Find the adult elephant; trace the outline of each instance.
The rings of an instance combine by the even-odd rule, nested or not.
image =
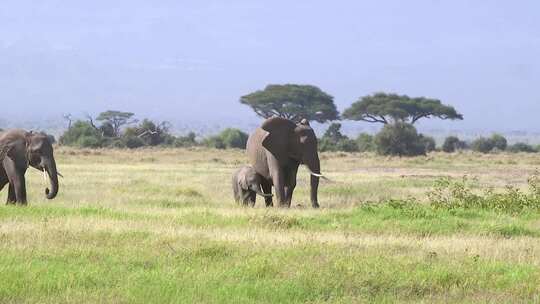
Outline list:
[[[298,123],[279,117],[273,117],[268,119],[250,135],[247,145],[247,153],[251,164],[257,173],[263,177],[262,186],[264,193],[270,194],[272,185],[275,189],[275,196],[280,207],[290,207],[293,193],[296,186],[297,171],[300,164],[306,165],[311,174],[311,203],[314,209],[319,207],[317,194],[318,190],[320,173],[320,162],[317,150],[317,139],[313,130],[305,119]],[[269,206],[273,205],[271,197],[265,197],[266,205]]]
[[[51,184],[51,189],[46,188],[45,192],[47,199],[52,199],[56,197],[59,188],[57,168],[53,153],[53,147],[48,137],[42,133],[27,132],[19,129],[16,129],[0,132],[0,152],[0,171],[0,192],[8,182],[9,184],[7,203],[12,204],[16,203],[27,204],[25,177],[26,170],[30,166],[47,173]]]

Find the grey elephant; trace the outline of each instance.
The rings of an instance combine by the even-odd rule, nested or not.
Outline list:
[[[47,136],[42,133],[28,132],[18,129],[0,132],[0,192],[6,184],[9,184],[7,203],[12,204],[16,203],[23,204],[27,204],[27,198],[25,178],[25,173],[29,166],[33,167],[43,172],[48,175],[52,189],[46,188],[45,192],[47,199],[52,199],[56,197],[59,188],[58,175],[52,144]]]
[[[266,194],[261,191],[261,176],[256,173],[254,169],[250,166],[245,166],[235,171],[232,177],[232,184],[235,201],[245,206],[249,205],[253,207],[256,201],[256,196],[257,194],[266,198],[272,196],[272,194]]]
[[[271,193],[272,185],[275,189],[275,196],[280,207],[290,207],[293,194],[295,188],[298,168],[302,164],[306,166],[311,174],[310,184],[311,188],[310,196],[312,208],[319,208],[318,195],[319,178],[324,177],[320,172],[320,162],[317,150],[317,138],[308,121],[304,119],[299,123],[280,117],[274,117],[267,119],[250,136],[246,147],[249,160],[254,169],[262,178],[261,185],[264,193]],[[273,206],[272,197],[265,197],[266,206]]]

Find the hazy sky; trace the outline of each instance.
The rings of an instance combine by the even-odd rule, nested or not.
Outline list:
[[[50,116],[68,112],[78,115],[111,108],[132,111],[147,116],[190,121],[257,121],[250,109],[238,103],[240,96],[271,83],[315,84],[335,97],[338,108],[342,110],[359,97],[379,90],[418,96],[434,97],[453,105],[465,115],[465,121],[436,123],[432,125],[450,128],[477,128],[499,130],[540,129],[540,0],[512,1],[496,0],[412,1],[315,1],[311,0],[279,1],[147,1],[125,0],[105,1],[45,0],[41,1],[1,0],[0,6],[0,117],[14,117],[31,110],[34,117],[43,114]]]

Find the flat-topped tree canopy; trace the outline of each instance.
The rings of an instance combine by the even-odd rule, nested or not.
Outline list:
[[[240,102],[251,107],[256,114],[264,118],[269,118],[273,116],[277,116],[297,122],[304,118],[311,121],[316,121],[322,123],[339,119],[339,115],[332,96],[326,93],[316,86],[308,85],[284,84],[286,85],[268,85],[264,90],[260,90],[241,97]]]
[[[434,117],[439,119],[462,120],[464,116],[457,112],[454,107],[442,104],[440,100],[422,97],[412,98],[406,95],[390,94],[381,92],[366,96],[361,98],[344,111],[343,118],[353,120],[371,122],[377,122],[386,124],[394,122],[408,122],[413,124],[421,118],[430,118]]]
[[[110,127],[112,127],[112,132],[114,137],[120,137],[120,128],[125,125],[137,122],[137,120],[129,120],[136,114],[129,112],[125,112],[113,110],[109,110],[104,112],[100,113],[96,120],[103,122],[105,124],[109,124]]]

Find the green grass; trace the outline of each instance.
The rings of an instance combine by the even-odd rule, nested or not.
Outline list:
[[[320,191],[321,210],[309,208],[309,176],[301,169],[292,209],[263,208],[260,199],[255,209],[238,207],[232,200],[229,175],[246,160],[241,151],[181,150],[94,151],[62,149],[56,152],[59,168],[63,174],[59,197],[51,202],[43,198],[44,184],[38,172],[28,171],[30,205],[26,207],[0,206],[0,303],[359,303],[477,303],[540,302],[540,213],[534,209],[520,209],[516,213],[474,206],[443,208],[430,205],[426,195],[440,177],[448,176],[457,180],[465,174],[477,177],[472,189],[476,191],[490,187],[500,194],[508,183],[520,189],[527,189],[527,179],[540,161],[540,155],[519,155],[434,154],[414,159],[384,158],[368,154],[329,153],[321,155],[322,167],[333,182],[321,182]]]

